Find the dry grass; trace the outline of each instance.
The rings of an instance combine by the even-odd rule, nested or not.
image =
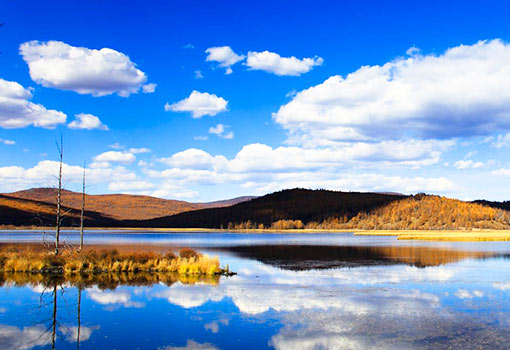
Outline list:
[[[150,252],[130,253],[120,253],[116,250],[110,250],[98,251],[92,250],[80,253],[74,252],[65,252],[58,256],[46,251],[37,251],[29,249],[19,250],[13,247],[8,247],[0,250],[0,271],[11,273],[16,272],[47,273],[52,273],[68,275],[76,274],[110,272],[121,273],[137,273],[141,272],[156,273],[171,273],[183,275],[205,275],[210,276],[222,273],[218,258],[200,254],[190,249],[183,250],[178,258],[171,252],[164,254],[159,254]]]

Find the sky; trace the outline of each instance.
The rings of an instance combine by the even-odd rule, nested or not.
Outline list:
[[[64,184],[70,190],[80,190],[83,167],[86,163],[87,193],[130,193],[197,202],[268,193],[294,187],[351,191],[398,192],[408,194],[423,192],[467,200],[477,199],[510,200],[510,73],[510,4],[506,1],[263,1],[251,2],[229,1],[5,1],[0,2],[0,89],[0,193],[30,188],[55,186],[58,169],[57,140],[64,140]]]

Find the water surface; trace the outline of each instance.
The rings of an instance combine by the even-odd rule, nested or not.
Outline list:
[[[239,275],[220,279],[139,278],[135,281],[113,276],[114,280],[94,282],[51,280],[4,275],[0,289],[0,349],[164,349],[442,349],[508,349],[510,329],[510,242],[421,242],[398,241],[392,237],[355,237],[350,234],[310,234],[146,233],[126,234],[109,232],[88,232],[86,239],[88,244],[130,247],[136,249],[166,250],[188,245],[219,257],[223,266],[227,264]],[[40,242],[41,232],[2,231],[0,242]],[[68,233],[63,236],[68,245],[76,244],[79,235]]]

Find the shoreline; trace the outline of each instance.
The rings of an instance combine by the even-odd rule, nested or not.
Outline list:
[[[418,240],[441,241],[470,241],[474,242],[485,241],[510,241],[510,230],[497,230],[483,229],[461,230],[371,230],[349,229],[290,229],[286,230],[264,229],[244,229],[238,230],[218,229],[196,228],[132,228],[92,227],[85,229],[85,232],[89,231],[107,231],[102,233],[108,234],[113,231],[125,234],[135,234],[181,233],[224,233],[251,234],[255,233],[274,234],[296,234],[347,233],[351,233],[355,236],[390,236],[395,237],[399,240]],[[53,227],[38,227],[27,226],[23,227],[0,227],[0,231],[54,231]],[[72,227],[64,227],[62,231],[78,231],[78,228]]]

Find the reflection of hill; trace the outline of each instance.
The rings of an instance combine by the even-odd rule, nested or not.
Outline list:
[[[0,286],[9,285],[23,286],[27,285],[34,286],[43,286],[64,285],[64,284],[76,287],[87,288],[96,286],[100,289],[115,289],[121,285],[134,286],[151,286],[155,284],[163,284],[170,286],[177,282],[184,284],[188,284],[203,283],[213,285],[218,285],[220,278],[218,275],[207,276],[199,275],[186,275],[171,273],[103,273],[52,275],[48,275],[28,273],[5,273],[0,273]]]
[[[291,245],[264,245],[262,246],[240,246],[221,248],[242,257],[249,258],[284,269],[293,270],[328,269],[333,268],[404,264],[420,267],[435,266],[456,262],[465,259],[480,259],[494,256],[494,253],[465,251],[419,247],[373,247],[351,246],[317,246],[303,245],[299,246]]]

